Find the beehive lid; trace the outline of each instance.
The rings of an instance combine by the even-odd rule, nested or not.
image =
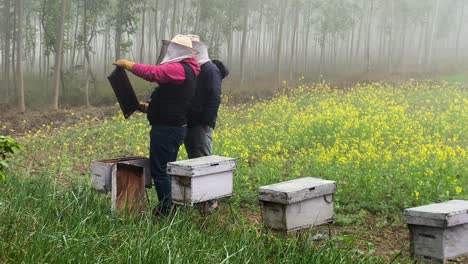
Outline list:
[[[404,210],[404,214],[405,220],[407,224],[418,225],[430,226],[437,227],[449,227],[468,223],[468,201],[462,200],[452,200],[447,202],[432,204],[408,209]]]
[[[337,186],[336,182],[317,178],[306,177],[298,179],[279,183],[261,187],[259,189],[260,200],[285,204],[290,204],[317,197],[332,194],[336,192]]]
[[[194,177],[216,173],[226,171],[231,171],[235,169],[236,165],[236,159],[227,157],[212,155],[193,159],[171,162],[167,164],[167,173],[171,175],[183,176]]]

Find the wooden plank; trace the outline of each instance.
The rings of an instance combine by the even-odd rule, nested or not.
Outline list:
[[[118,163],[115,167],[115,173],[113,173],[112,186],[112,209],[118,212],[138,213],[144,210],[146,206],[145,191],[145,180],[143,167],[132,165],[130,164]]]

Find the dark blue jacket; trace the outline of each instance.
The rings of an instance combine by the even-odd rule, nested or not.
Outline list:
[[[209,61],[201,66],[201,72],[197,79],[197,85],[195,95],[192,101],[192,107],[188,117],[188,127],[192,127],[200,125],[207,125],[215,129],[218,110],[221,102],[221,87],[222,79],[228,75],[228,71],[220,61]]]

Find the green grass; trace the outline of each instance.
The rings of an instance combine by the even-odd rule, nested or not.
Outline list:
[[[376,263],[377,259],[367,257],[358,250],[353,250],[350,245],[337,240],[318,246],[309,241],[307,236],[299,237],[289,237],[275,236],[247,223],[238,212],[230,212],[226,207],[222,213],[204,219],[190,210],[179,210],[174,218],[153,225],[151,217],[144,215],[138,219],[123,218],[110,212],[108,197],[93,192],[86,186],[79,185],[65,189],[60,188],[53,179],[45,175],[39,177],[24,179],[12,179],[0,185],[3,190],[0,195],[0,248],[1,252],[0,261],[7,263],[113,263],[117,262],[132,263]]]
[[[460,74],[456,74],[442,77],[441,79],[450,82],[456,82],[464,84],[468,84],[468,73],[458,73]]]
[[[117,117],[107,120],[84,119],[78,125],[57,131],[46,127],[19,140],[27,146],[22,156],[12,160],[8,180],[0,185],[0,262],[100,262],[251,263],[368,263],[388,262],[399,253],[386,253],[383,258],[374,257],[375,246],[368,236],[356,237],[347,233],[346,229],[357,229],[366,234],[365,218],[376,219],[376,227],[384,229],[397,226],[404,230],[401,214],[403,208],[452,199],[468,199],[467,152],[468,91],[459,85],[443,83],[407,83],[397,86],[375,83],[344,91],[321,84],[310,87],[300,86],[270,100],[248,105],[227,106],[225,97],[214,139],[214,154],[238,158],[238,165],[235,175],[235,194],[218,214],[203,218],[189,209],[179,211],[173,221],[165,221],[154,225],[146,214],[140,219],[129,219],[110,212],[110,196],[96,193],[90,189],[90,160],[125,156],[146,155],[149,141],[149,127],[144,115],[137,115],[128,120]],[[261,224],[251,221],[251,216],[261,215],[257,190],[260,186],[305,176],[336,180],[338,185],[335,203],[339,233],[328,242],[312,243],[307,234],[300,236],[277,236],[265,231]],[[401,241],[401,249],[407,250],[397,261],[408,262],[407,242]],[[157,200],[151,189],[150,199],[153,206]],[[184,159],[186,155],[182,148],[178,159]],[[315,229],[308,234],[315,235]]]

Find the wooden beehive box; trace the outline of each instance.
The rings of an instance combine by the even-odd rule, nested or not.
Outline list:
[[[269,228],[275,231],[286,232],[309,228],[309,227],[333,222],[333,208],[334,194],[337,189],[337,182],[315,178],[307,177],[270,185],[259,188],[259,198],[263,204],[263,216],[264,224]]]
[[[233,175],[236,165],[236,160],[232,158],[217,156],[209,156],[192,159],[173,162],[168,163],[167,169],[167,173],[172,176],[172,199],[174,203],[191,206],[194,204],[215,199],[232,196],[233,190]]]
[[[453,200],[447,202],[432,204],[404,210],[404,217],[410,231],[411,247],[411,253],[416,258],[430,262],[439,263],[444,263],[444,261],[462,256],[468,255],[468,201],[458,200]]]
[[[146,206],[145,191],[145,181],[144,168],[124,161],[116,164],[113,168],[114,172],[112,174],[112,209],[117,212],[138,213],[144,210]]]
[[[112,189],[112,173],[114,168],[118,162],[125,162],[129,164],[133,164],[144,168],[145,180],[145,184],[147,188],[151,188],[152,184],[152,180],[149,167],[150,169],[149,159],[142,157],[128,157],[124,158],[111,159],[99,160],[94,160],[91,162],[92,180],[92,187],[96,190],[102,192],[110,192]]]

